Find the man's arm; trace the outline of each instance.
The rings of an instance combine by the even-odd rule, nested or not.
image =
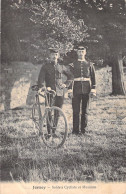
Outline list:
[[[90,65],[90,69],[91,83],[91,94],[92,92],[95,96],[96,94],[96,80],[95,73],[95,69],[93,64]]]
[[[45,78],[46,71],[45,66],[46,65],[42,66],[42,67],[39,74],[38,79],[38,87],[40,88],[44,86]]]
[[[71,84],[74,77],[72,72],[70,71],[69,67],[64,67],[63,73],[67,78],[66,82],[65,83],[65,84],[67,88],[70,87]]]

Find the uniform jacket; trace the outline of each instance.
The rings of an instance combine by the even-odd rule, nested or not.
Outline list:
[[[65,66],[58,64],[55,66],[53,62],[49,62],[47,63],[43,66],[42,67],[39,74],[38,80],[38,84],[39,88],[45,85],[47,87],[52,87],[50,88],[56,91],[58,96],[62,96],[64,92],[64,90],[62,89],[60,89],[60,84],[61,84],[65,83],[67,87],[70,85],[70,81],[68,81],[72,79],[72,74]],[[65,75],[67,79],[65,81],[64,76]]]
[[[91,89],[95,89],[96,85],[95,75],[95,71],[93,63],[86,61],[76,61],[71,64],[70,63],[70,68],[74,78],[74,81],[72,86],[73,88],[73,96],[77,94],[89,94],[91,90]]]

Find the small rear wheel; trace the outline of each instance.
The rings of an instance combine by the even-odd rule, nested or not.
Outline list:
[[[53,106],[54,107],[47,108],[44,115],[42,119],[41,127],[42,137],[43,141],[47,147],[52,148],[57,148],[61,147],[64,143],[66,139],[67,135],[68,128],[67,121],[65,115],[61,109],[59,107]]]

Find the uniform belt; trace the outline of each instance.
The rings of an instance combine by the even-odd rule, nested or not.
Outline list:
[[[75,78],[74,81],[90,81],[90,78],[78,77],[80,78]]]

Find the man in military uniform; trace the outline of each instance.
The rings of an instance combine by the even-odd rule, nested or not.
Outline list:
[[[64,98],[64,88],[67,88],[70,84],[70,80],[72,79],[72,75],[70,71],[64,66],[59,64],[58,62],[59,54],[58,50],[54,49],[49,49],[50,51],[50,57],[48,62],[42,66],[42,67],[39,74],[38,80],[38,84],[39,88],[44,87],[49,87],[53,90],[56,91],[56,95],[54,100],[54,104],[53,105],[61,108],[63,104]],[[67,79],[64,84],[63,80],[63,76],[65,75]],[[48,126],[48,133],[50,133],[50,130]],[[57,116],[58,118],[58,115]]]
[[[73,117],[73,129],[72,133],[75,134],[79,134],[79,127],[80,113],[81,112],[81,121],[80,126],[81,134],[83,134],[85,133],[85,129],[87,125],[87,121],[88,117],[87,116],[88,112],[89,98],[89,94],[93,95],[94,96],[96,95],[96,91],[95,89],[96,85],[95,76],[95,71],[93,63],[89,62],[85,59],[86,52],[86,48],[85,48],[81,46],[77,49],[78,60],[75,61],[71,64],[70,65],[71,72],[73,73],[74,77],[74,79],[72,87],[72,99]],[[82,110],[80,111],[80,104],[81,104],[81,108]],[[82,105],[81,103],[82,102]]]

